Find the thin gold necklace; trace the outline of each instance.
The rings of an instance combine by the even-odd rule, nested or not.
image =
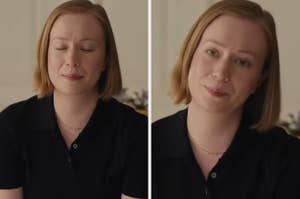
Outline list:
[[[59,119],[58,120],[62,125],[63,123],[63,126],[67,127],[69,129],[77,131],[81,131],[84,127],[73,127],[65,123],[63,120]]]
[[[196,143],[199,149],[200,149],[209,155],[221,155],[225,153],[223,152],[211,152],[204,148],[200,146],[198,146],[200,145]]]
[[[196,142],[192,140],[196,140],[190,135],[189,136],[191,143],[193,143],[197,146],[196,147],[203,151],[209,155],[221,155],[225,153],[223,152],[212,152],[206,149],[201,146]]]

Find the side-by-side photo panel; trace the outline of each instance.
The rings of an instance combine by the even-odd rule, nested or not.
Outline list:
[[[298,12],[299,2],[281,2],[236,0],[206,1],[192,1],[186,2],[153,0],[153,22],[152,111],[152,199],[215,198],[300,198],[298,184],[300,177],[300,140],[300,98],[297,61],[297,48],[300,41],[298,37],[300,30],[292,21],[300,17]]]
[[[76,0],[64,1],[54,0],[36,1],[31,0],[23,3],[8,1],[0,8],[0,18],[3,28],[0,48],[2,64],[0,68],[0,199],[61,199],[72,198],[143,199],[148,197],[148,107],[148,80],[147,9],[147,1],[133,0],[126,1],[116,0]]]

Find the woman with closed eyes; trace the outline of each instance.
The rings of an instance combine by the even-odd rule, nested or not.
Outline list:
[[[14,104],[5,109],[0,115],[0,199],[80,199],[94,198],[117,199],[147,198],[147,118],[137,113],[131,108],[116,101],[113,96],[119,93],[122,87],[120,70],[117,51],[109,20],[103,7],[88,1],[73,0],[61,4],[51,12],[47,20],[38,43],[36,65],[34,77],[37,95],[24,101]]]

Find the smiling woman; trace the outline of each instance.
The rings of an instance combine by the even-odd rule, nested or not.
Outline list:
[[[230,16],[223,16],[213,21],[205,31],[191,61],[190,71],[188,78],[188,84],[192,96],[189,106],[203,106],[207,109],[213,108],[216,112],[234,112],[238,110],[249,96],[255,92],[260,80],[266,53],[267,45],[264,34],[259,25],[251,21]],[[255,41],[244,38],[249,38],[253,35],[257,35]],[[231,30],[238,26],[239,28],[233,35]],[[223,103],[219,103],[222,99]]]
[[[93,93],[97,93],[98,87],[97,83],[102,73],[105,69],[105,45],[106,47],[105,39],[102,28],[96,17],[89,14],[65,14],[57,19],[52,28],[49,39],[48,62],[48,69],[50,80],[56,89],[54,92],[74,94],[84,94],[89,95]]]
[[[154,122],[152,127],[153,139],[153,199],[210,198],[218,199],[225,198],[299,198],[300,194],[298,186],[300,177],[299,167],[300,141],[290,136],[281,128],[276,126],[280,111],[280,81],[279,58],[275,23],[271,14],[259,5],[251,1],[243,0],[222,0],[214,4],[203,13],[195,23],[186,37],[172,74],[172,96],[175,104],[182,103],[188,106],[183,110]]]
[[[12,199],[21,198],[25,199],[93,198],[125,199],[136,198],[145,198],[147,194],[147,118],[125,105],[112,98],[121,91],[122,85],[118,55],[113,33],[107,14],[102,6],[86,1],[71,0],[61,4],[51,12],[46,22],[39,41],[37,51],[37,61],[34,74],[35,87],[37,95],[29,99],[11,105],[0,114],[0,198]]]

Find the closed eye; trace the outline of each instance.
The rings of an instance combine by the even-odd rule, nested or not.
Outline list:
[[[95,50],[92,48],[81,48],[80,50],[84,52],[93,52]]]
[[[68,48],[64,47],[55,47],[55,50],[62,51],[66,50]]]

